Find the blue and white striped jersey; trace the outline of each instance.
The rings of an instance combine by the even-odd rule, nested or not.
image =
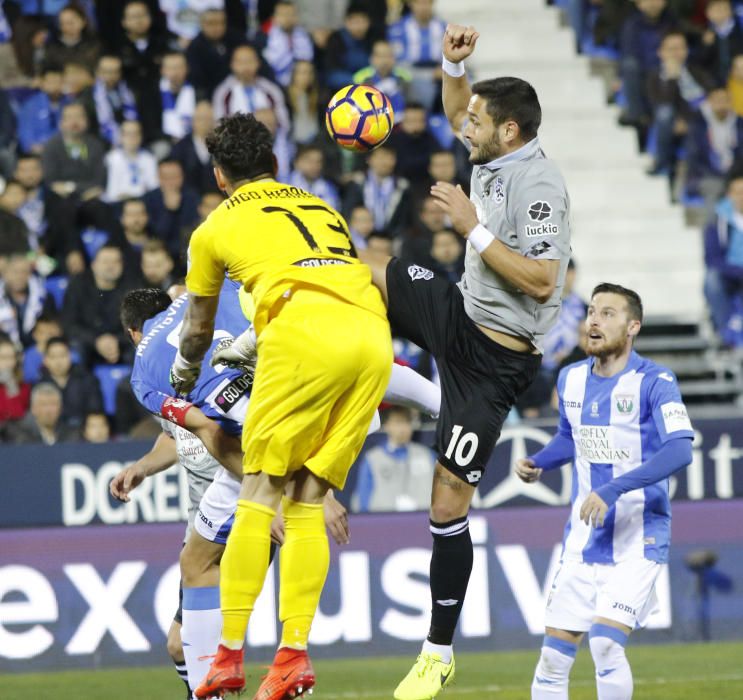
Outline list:
[[[200,376],[194,389],[186,398],[231,434],[240,434],[247,409],[251,384],[243,374],[220,365],[213,368],[210,364],[211,355],[218,342],[227,337],[236,337],[248,328],[249,322],[242,313],[238,295],[239,286],[227,279],[222,288],[216,317],[213,341],[203,361]],[[176,395],[169,381],[170,369],[179,346],[179,337],[187,303],[187,294],[176,299],[167,309],[146,322],[143,329],[143,338],[137,347],[131,381],[132,389],[139,402],[151,413],[159,416],[162,403],[166,397]]]
[[[573,441],[575,448],[570,518],[565,528],[563,557],[588,563],[612,563],[635,558],[644,558],[659,562],[667,561],[670,539],[671,511],[667,480],[622,494],[608,512],[603,527],[594,528],[583,523],[579,516],[581,505],[590,492],[636,468],[656,454],[664,443],[677,438],[693,438],[694,434],[674,375],[667,369],[633,352],[624,370],[613,377],[602,377],[592,373],[594,358],[570,365],[561,371],[558,380],[560,418],[559,433]]]

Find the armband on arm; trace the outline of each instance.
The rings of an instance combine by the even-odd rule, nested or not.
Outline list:
[[[185,419],[188,412],[193,406],[193,404],[183,399],[172,397],[167,397],[162,403],[160,411],[162,417],[168,421],[174,424],[184,428],[186,427]]]

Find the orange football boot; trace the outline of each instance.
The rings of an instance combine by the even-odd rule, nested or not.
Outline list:
[[[235,650],[230,649],[220,644],[213,661],[204,679],[194,692],[196,697],[202,699],[214,696],[223,697],[225,692],[241,692],[245,686],[245,677],[243,663],[243,649]]]
[[[290,700],[298,698],[307,692],[312,693],[312,688],[315,684],[315,673],[306,651],[283,647],[278,650],[268,673],[264,678],[253,700]]]

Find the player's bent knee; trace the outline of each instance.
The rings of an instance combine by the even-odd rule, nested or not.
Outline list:
[[[180,567],[183,586],[188,588],[195,587],[217,585],[218,579],[218,567],[225,546],[209,541],[194,532],[182,550],[180,556]]]
[[[169,655],[175,662],[183,662],[183,651],[181,637],[181,625],[175,621],[173,621],[169,629],[167,640],[167,650]]]

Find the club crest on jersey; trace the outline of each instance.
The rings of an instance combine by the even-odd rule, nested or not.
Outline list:
[[[423,280],[427,281],[433,279],[434,273],[430,270],[421,266],[417,265],[410,265],[408,268],[408,273],[412,281]]]
[[[591,409],[590,416],[593,417],[598,417],[599,415],[599,406],[598,402],[594,401],[591,405]]]
[[[502,176],[498,175],[494,180],[492,184],[493,200],[496,206],[500,205],[504,202],[506,194],[505,189],[505,184]]]
[[[631,395],[616,395],[616,408],[619,413],[628,414],[632,412],[634,407],[633,396]]]

